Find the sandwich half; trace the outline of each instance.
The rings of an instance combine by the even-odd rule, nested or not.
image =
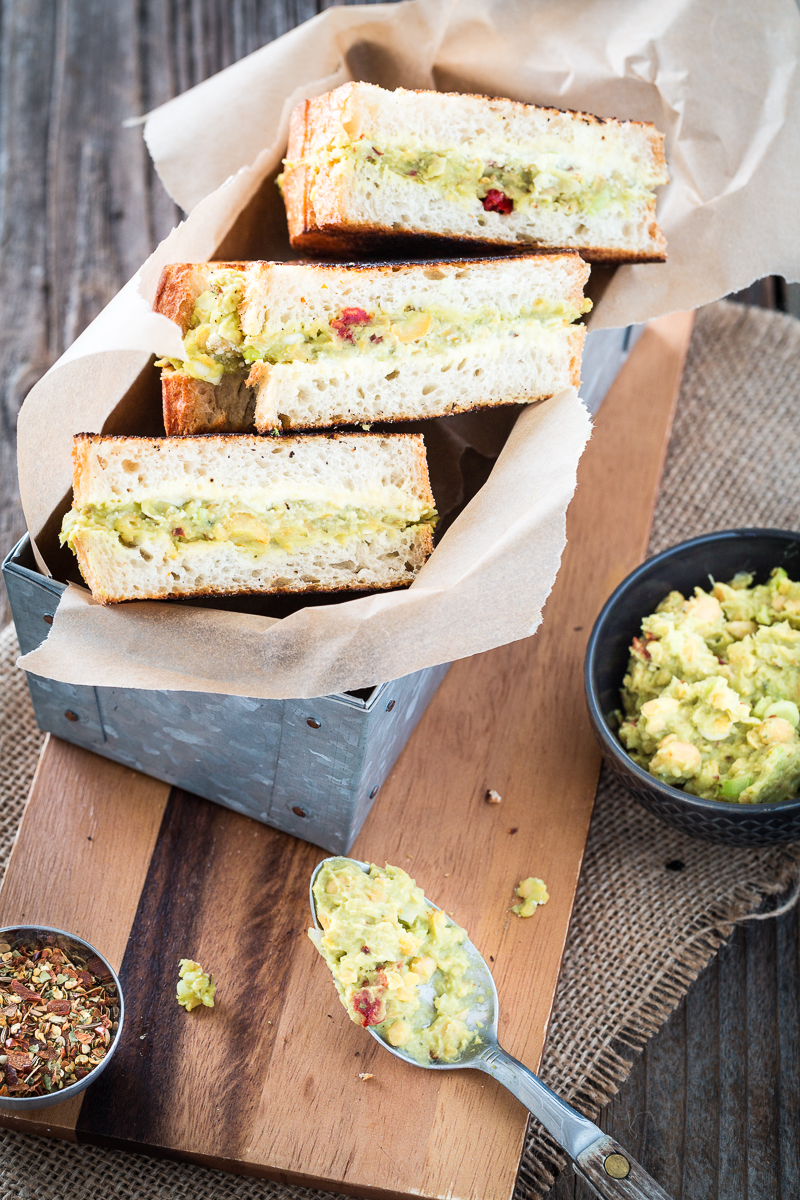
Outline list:
[[[432,550],[432,527],[436,516],[422,437],[408,434],[309,435],[268,440],[255,436],[218,436],[156,439],[78,434],[74,440],[74,501],[63,522],[61,538],[76,554],[82,574],[96,599],[103,602],[217,594],[395,588],[410,583]]]
[[[570,385],[578,386],[585,328],[573,323],[591,306],[582,293],[590,269],[575,252],[476,260],[365,265],[263,262],[168,265],[162,275],[154,308],[179,324],[183,335],[185,358],[161,361],[164,420],[167,434],[256,430],[260,432],[421,419],[486,406],[543,399]]]
[[[616,120],[478,96],[398,89],[392,92],[367,83],[348,83],[331,92],[299,103],[292,114],[282,187],[292,245],[312,254],[351,255],[371,249],[382,239],[432,236],[511,246],[576,249],[591,262],[664,261],[667,244],[655,218],[655,189],[668,181],[662,135],[649,123]]]

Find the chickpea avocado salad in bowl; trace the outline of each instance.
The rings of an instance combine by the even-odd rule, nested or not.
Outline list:
[[[589,640],[585,666],[585,685],[590,718],[606,761],[619,782],[657,816],[694,836],[713,841],[754,846],[800,839],[800,532],[765,529],[721,531],[682,543],[648,560],[621,583],[600,613]]]

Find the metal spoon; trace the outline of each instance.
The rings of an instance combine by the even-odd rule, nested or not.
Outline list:
[[[501,1083],[535,1116],[570,1157],[575,1171],[601,1200],[670,1200],[669,1196],[621,1146],[592,1122],[573,1109],[548,1088],[535,1074],[505,1051],[498,1042],[498,999],[495,984],[487,963],[470,940],[466,938],[463,944],[471,963],[469,977],[476,985],[476,994],[484,998],[472,1008],[469,1024],[482,1023],[479,1039],[473,1043],[453,1062],[432,1061],[421,1063],[399,1048],[391,1046],[372,1026],[367,1031],[388,1051],[413,1066],[439,1071],[467,1068],[484,1072]],[[343,860],[338,856],[323,860],[313,872],[310,889],[311,908],[315,927],[321,929],[317,918],[314,884],[318,873],[326,864]],[[367,873],[371,865],[349,858],[352,863]],[[426,898],[426,904],[434,910],[438,907]]]

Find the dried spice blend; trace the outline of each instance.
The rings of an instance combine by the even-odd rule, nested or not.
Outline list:
[[[15,1097],[41,1096],[58,1091],[85,1077],[103,1060],[118,1029],[120,1006],[118,990],[105,964],[95,957],[85,962],[58,946],[36,942],[14,945],[0,940],[0,1095]]]

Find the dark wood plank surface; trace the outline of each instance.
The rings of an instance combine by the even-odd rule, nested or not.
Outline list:
[[[774,919],[744,922],[698,979],[661,1031],[648,1044],[620,1092],[603,1114],[599,1124],[638,1157],[676,1200],[795,1200],[800,1194],[800,1040],[800,920],[796,909]],[[591,1192],[569,1172],[562,1174],[547,1200],[591,1200]],[[768,902],[768,910],[777,906],[784,898]]]
[[[310,17],[327,4],[313,0],[137,0],[2,0],[0,7],[0,343],[0,547],[4,552],[24,530],[14,470],[16,413],[27,391],[170,229],[180,214],[161,188],[143,147],[140,130],[121,125]],[[601,1123],[663,1180],[676,1200],[794,1200],[800,1193],[800,1024],[798,1016],[800,930],[796,913],[775,920],[745,924],[698,981],[663,1030],[650,1043]],[[798,285],[766,286],[741,297],[749,302],[798,306]],[[552,1192],[552,1200],[585,1200],[587,1190],[565,1174]],[[3,624],[9,617],[4,593],[0,595]]]

